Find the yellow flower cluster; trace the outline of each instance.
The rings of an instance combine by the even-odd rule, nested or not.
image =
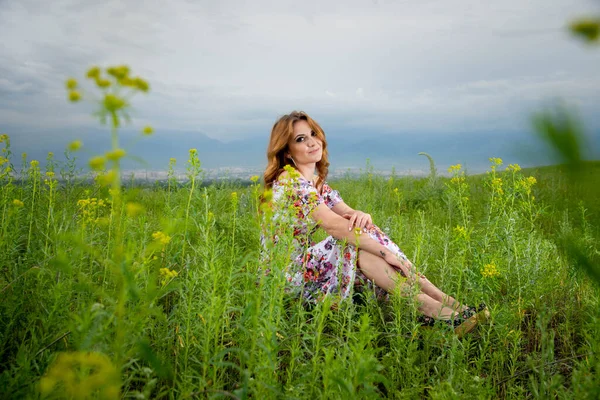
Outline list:
[[[506,169],[508,171],[512,171],[517,172],[521,170],[521,168],[519,164],[509,164]]]
[[[483,269],[481,271],[482,276],[485,278],[492,278],[500,276],[500,274],[495,264],[494,263],[490,263],[485,265]]]
[[[117,177],[117,173],[113,170],[112,169],[109,171],[96,175],[95,179],[98,184],[102,186],[109,186],[114,182]]]
[[[489,160],[492,164],[494,166],[498,166],[502,165],[503,161],[501,158],[497,158],[491,157],[493,158],[489,158]]]
[[[501,178],[493,178],[491,182],[492,190],[500,195],[504,193],[503,186],[503,182]]]
[[[70,353],[61,353],[49,368],[45,376],[40,380],[39,387],[42,397],[46,397],[55,391],[60,391],[59,397],[72,398],[98,398],[113,399],[120,398],[120,390],[121,384],[119,372],[106,355],[96,352],[74,352]]]
[[[178,276],[178,272],[173,270],[171,270],[168,268],[162,268],[159,270],[161,278],[167,281]]]
[[[78,84],[77,80],[73,78],[68,78],[65,84],[65,85],[69,93],[69,100],[72,102],[76,102],[80,100],[81,99],[81,95],[79,91],[77,91],[78,85]]]
[[[125,65],[110,67],[106,69],[106,74],[113,78],[118,85],[145,92],[149,91],[149,84],[143,79],[139,77],[129,77],[130,71],[129,67]],[[86,73],[87,78],[94,80],[97,86],[102,89],[105,89],[113,85],[112,84],[111,80],[102,77],[100,67],[94,66],[88,70],[87,75]]]
[[[47,179],[44,179],[44,184],[45,184],[53,188],[56,184],[58,182],[54,179],[55,177],[55,173],[52,171],[47,171],[45,175],[46,175]]]
[[[457,237],[460,238],[464,239],[468,238],[468,233],[465,227],[458,225],[453,229],[453,230]]]
[[[9,136],[7,134],[4,134],[0,135],[0,143],[9,142]]]
[[[14,203],[12,204],[18,208],[23,207],[24,205],[24,204],[21,200],[17,199],[14,199],[12,203]]]
[[[0,157],[0,166],[4,164],[9,162],[8,158],[1,156]]]
[[[79,209],[80,215],[80,221],[85,224],[94,223],[98,223],[100,218],[99,219],[99,215],[102,211],[107,205],[106,201],[102,199],[92,198],[78,200],[77,205]]]
[[[457,165],[453,165],[448,168],[448,172],[451,173],[457,172],[461,170],[462,169],[462,165],[460,164],[455,164]]]
[[[460,184],[464,182],[465,182],[466,178],[464,175],[459,175],[451,178],[451,180],[450,180],[452,184]]]
[[[35,168],[39,166],[39,161],[35,160],[33,160],[30,162],[30,166],[33,168]]]
[[[89,161],[89,165],[92,170],[94,170],[99,171],[104,169],[105,167],[106,160],[104,157],[100,156],[95,156],[97,157],[92,157]]]
[[[72,152],[78,151],[82,146],[83,145],[81,141],[80,140],[76,140],[68,144],[68,150]]]
[[[532,186],[536,184],[537,182],[536,178],[532,176],[528,176],[530,177],[524,177],[515,183],[517,187],[524,190],[527,194],[531,194],[531,190]]]
[[[156,241],[164,245],[168,244],[171,240],[171,237],[160,231],[159,231],[152,233],[152,238]]]
[[[258,182],[259,178],[259,176],[255,175],[250,178],[251,182],[256,183]]]
[[[121,148],[117,148],[117,149],[110,151],[106,153],[105,154],[106,159],[113,161],[116,161],[122,158],[126,155],[126,151],[125,150]]]
[[[135,217],[139,215],[144,212],[144,208],[141,204],[134,202],[128,202],[126,205],[126,212],[129,217]]]
[[[293,180],[299,179],[300,177],[301,176],[299,171],[290,165],[285,165],[284,168],[285,172],[286,170],[288,174],[288,178],[290,181]]]
[[[148,136],[153,134],[154,133],[154,129],[151,126],[147,125],[149,126],[145,126],[142,131],[143,134]]]

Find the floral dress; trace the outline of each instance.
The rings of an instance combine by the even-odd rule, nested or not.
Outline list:
[[[264,230],[261,236],[263,263],[267,265],[267,272],[270,267],[269,247],[273,248],[280,244],[280,238],[288,231],[292,238],[289,248],[291,261],[285,268],[285,276],[288,283],[288,292],[294,292],[310,302],[321,301],[325,295],[338,296],[339,300],[349,298],[355,285],[372,287],[373,285],[357,268],[357,250],[355,246],[330,236],[319,242],[312,241],[312,236],[319,226],[309,215],[319,204],[324,203],[330,208],[343,201],[338,191],[334,190],[325,182],[320,194],[312,183],[301,176],[280,178],[273,183],[272,196],[271,232]],[[400,258],[407,259],[399,247],[376,225],[366,231],[370,237],[386,247]],[[382,289],[375,287],[377,295],[385,295]],[[266,223],[263,228],[270,224]],[[271,241],[266,240],[270,237]]]

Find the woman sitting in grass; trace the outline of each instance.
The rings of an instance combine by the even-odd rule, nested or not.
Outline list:
[[[465,306],[433,285],[424,275],[416,272],[414,267],[396,244],[378,227],[373,222],[369,214],[353,209],[344,202],[338,192],[332,189],[326,182],[329,164],[327,146],[324,130],[304,112],[293,112],[280,118],[273,127],[267,152],[268,164],[264,176],[266,198],[272,197],[272,224],[275,228],[272,237],[272,243],[276,246],[285,230],[290,228],[293,233],[291,263],[285,271],[290,290],[302,295],[306,301],[313,302],[319,301],[326,295],[334,295],[341,299],[349,297],[354,286],[366,283],[375,284],[377,290],[391,292],[398,288],[404,296],[414,292],[425,322],[432,324],[435,318],[444,321],[455,328],[457,334],[462,335],[475,328],[478,318],[488,311],[477,314],[474,308]],[[330,236],[318,243],[311,240],[311,236],[320,227]],[[268,242],[263,234],[262,240],[264,251],[268,253]]]

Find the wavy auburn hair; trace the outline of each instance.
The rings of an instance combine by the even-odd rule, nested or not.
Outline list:
[[[268,164],[264,173],[264,179],[265,189],[271,189],[274,182],[283,171],[286,164],[296,169],[294,163],[289,159],[285,157],[287,151],[289,150],[288,143],[293,134],[293,128],[295,123],[301,120],[306,121],[316,136],[322,143],[322,157],[320,161],[316,163],[316,167],[318,174],[318,178],[315,185],[320,192],[327,176],[329,167],[327,145],[324,132],[317,122],[310,117],[303,111],[294,111],[289,114],[283,116],[277,120],[272,129],[269,143],[267,153]]]

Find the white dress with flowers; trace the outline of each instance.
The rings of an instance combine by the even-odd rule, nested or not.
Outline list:
[[[320,194],[312,183],[301,176],[292,178],[280,178],[273,183],[272,201],[273,207],[272,224],[265,224],[263,228],[268,225],[273,228],[269,233],[266,228],[261,236],[261,242],[263,246],[263,262],[267,264],[267,271],[271,269],[267,237],[272,237],[272,242],[276,247],[280,242],[280,237],[287,232],[292,238],[290,248],[291,263],[286,266],[285,275],[289,284],[288,291],[300,294],[309,302],[320,301],[326,295],[335,295],[341,300],[350,296],[355,285],[371,284],[357,268],[357,252],[354,245],[345,243],[331,236],[319,242],[313,242],[312,235],[319,226],[309,215],[319,204],[324,203],[330,208],[342,201],[340,194],[325,182]],[[383,232],[376,225],[366,233],[400,257],[406,259],[399,247]],[[381,289],[376,288],[379,294],[385,294]]]

